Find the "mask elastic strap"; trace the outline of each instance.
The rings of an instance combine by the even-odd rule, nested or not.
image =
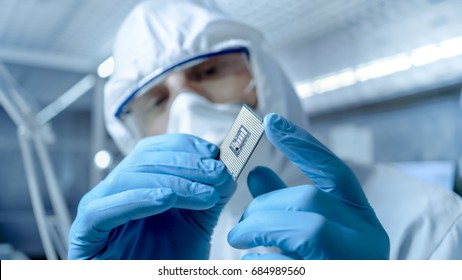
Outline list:
[[[243,91],[243,92],[245,95],[250,94],[253,89],[254,89],[255,85],[255,80],[252,78],[246,86]]]
[[[250,94],[253,89],[254,89],[256,84],[253,75],[254,75],[250,62],[250,57],[248,53],[246,54],[242,54],[244,61],[245,64],[249,72],[252,76],[252,78],[243,90],[243,92],[245,95]]]

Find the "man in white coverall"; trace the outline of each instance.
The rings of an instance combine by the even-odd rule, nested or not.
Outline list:
[[[462,204],[460,198],[451,192],[414,181],[388,166],[371,167],[361,181],[363,188],[348,166],[308,133],[305,117],[291,83],[271,56],[260,33],[220,11],[212,1],[144,1],[132,11],[121,26],[114,47],[115,71],[105,87],[105,115],[108,131],[126,157],[106,178],[82,198],[69,237],[69,259],[76,259],[388,259],[439,259],[462,258]],[[218,148],[242,105],[246,104],[264,119],[265,135],[236,183],[226,171],[224,164],[218,160]]]

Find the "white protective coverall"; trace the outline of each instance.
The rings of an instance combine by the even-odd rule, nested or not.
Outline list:
[[[256,112],[262,117],[268,113],[273,112],[284,116],[302,127],[307,128],[307,119],[300,105],[292,84],[271,56],[262,36],[259,32],[225,14],[216,7],[212,1],[150,1],[139,4],[126,19],[119,32],[114,46],[115,71],[105,87],[105,119],[108,131],[122,152],[128,154],[139,138],[121,122],[116,113],[131,94],[146,82],[146,78],[193,57],[236,47],[245,47],[250,55],[250,65],[254,78],[258,101]],[[366,194],[388,234],[391,241],[391,251],[389,256],[393,259],[462,258],[462,202],[458,196],[448,191],[431,186],[426,186],[387,166],[379,166],[369,169],[362,181]],[[227,233],[236,224],[252,198],[246,185],[247,172],[257,165],[263,165],[271,168],[290,186],[306,184],[310,181],[267,141],[263,139],[239,179],[236,193],[222,212],[212,239],[211,259],[239,259],[246,251],[233,249],[227,242]]]

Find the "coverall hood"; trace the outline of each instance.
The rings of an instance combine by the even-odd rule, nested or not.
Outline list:
[[[235,48],[246,48],[250,57],[250,64],[255,80],[258,102],[257,111],[262,117],[270,112],[278,113],[306,128],[305,117],[292,85],[280,67],[269,54],[262,34],[255,29],[235,19],[221,10],[213,1],[204,1],[168,0],[170,1],[148,1],[140,3],[135,7],[122,24],[117,35],[113,52],[115,63],[115,70],[105,87],[104,96],[104,112],[107,129],[122,153],[127,154],[140,139],[139,135],[128,129],[118,117],[122,106],[141,88],[146,85],[150,78],[165,70],[192,58]]]

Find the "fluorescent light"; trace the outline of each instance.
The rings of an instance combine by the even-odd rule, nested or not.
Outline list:
[[[315,94],[312,90],[312,86],[310,82],[300,82],[295,84],[296,91],[299,97],[304,98],[311,96]]]
[[[460,55],[462,54],[462,37],[456,37],[458,38],[454,38],[441,42],[440,45],[440,54],[441,58],[447,58],[455,56]]]
[[[97,69],[97,73],[99,77],[104,78],[108,77],[113,73],[114,69],[114,58],[111,56],[100,64]]]
[[[347,69],[342,71],[341,71],[335,75],[336,81],[338,87],[343,87],[351,85],[356,83],[356,77],[355,72],[351,69]]]
[[[361,65],[356,69],[356,73],[359,81],[365,81],[371,79],[377,78],[392,74],[398,72],[407,70],[412,67],[411,62],[409,58],[406,54],[400,54],[393,56],[378,60],[365,64]]]
[[[381,77],[410,69],[412,66],[416,67],[435,62],[441,59],[455,56],[462,55],[462,37],[451,38],[438,44],[432,44],[415,49],[410,52],[410,55],[403,53],[373,61],[358,66],[354,69],[346,69],[341,71],[328,74],[324,76],[318,77],[313,80],[301,82],[296,84],[297,93],[302,98],[334,90],[361,82]]]
[[[97,168],[102,170],[106,169],[110,167],[112,163],[112,156],[109,152],[105,150],[100,150],[102,151],[97,152],[94,157],[94,163]]]
[[[420,66],[438,61],[440,58],[440,51],[437,47],[436,45],[432,44],[433,45],[429,45],[413,50],[411,53],[410,58],[413,66]]]
[[[346,69],[321,78],[315,80],[312,84],[312,88],[315,93],[322,93],[328,91],[330,91],[356,83],[356,79],[353,71],[349,69]]]

